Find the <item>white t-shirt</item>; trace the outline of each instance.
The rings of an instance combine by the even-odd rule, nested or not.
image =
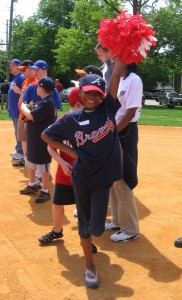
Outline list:
[[[118,98],[121,104],[121,108],[118,111],[116,115],[116,122],[118,123],[119,120],[124,116],[128,108],[139,107],[136,111],[135,116],[131,121],[131,122],[135,122],[139,119],[140,115],[140,111],[142,106],[143,84],[142,81],[139,76],[134,73],[131,72],[129,76],[124,80],[123,81],[123,77],[121,77],[118,90]]]

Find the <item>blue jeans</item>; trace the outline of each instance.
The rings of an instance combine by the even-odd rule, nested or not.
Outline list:
[[[88,239],[92,235],[96,236],[100,236],[104,232],[105,228],[105,223],[107,212],[109,197],[110,186],[102,187],[87,188],[81,187],[77,185],[74,185],[75,200],[76,202],[78,217],[79,229],[79,233],[80,237],[84,239]]]
[[[18,118],[12,118],[13,123],[15,131],[16,144],[15,149],[17,153],[22,154],[23,154],[22,145],[21,141],[18,141],[17,136],[17,128]]]

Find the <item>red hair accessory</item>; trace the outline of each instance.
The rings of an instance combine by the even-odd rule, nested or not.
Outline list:
[[[152,29],[152,26],[145,21],[138,13],[135,15],[131,15],[126,11],[121,11],[119,15],[114,19],[103,19],[100,24],[100,29],[97,30],[98,35],[98,39],[103,47],[110,49],[111,56],[119,57],[122,62],[126,64],[134,63],[138,63],[142,61],[146,57],[151,46],[155,46],[157,39],[154,37],[155,33]]]

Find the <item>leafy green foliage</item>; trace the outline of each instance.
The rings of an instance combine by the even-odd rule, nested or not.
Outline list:
[[[89,1],[80,0],[76,2],[74,12],[70,13],[72,20],[72,26],[70,29],[60,28],[56,36],[56,43],[57,47],[54,51],[56,59],[56,62],[60,65],[61,72],[65,72],[70,71],[73,78],[75,74],[75,68],[81,68],[87,65],[91,64],[100,65],[95,51],[95,47],[97,43],[97,36],[96,32],[99,27],[100,21],[104,18],[112,18],[116,17],[116,12],[112,10],[110,6],[108,6],[102,1],[91,0]],[[119,6],[118,2],[115,0],[115,5]]]
[[[69,13],[74,10],[74,6],[76,1],[70,0],[41,0],[39,4],[38,11],[37,15],[39,19],[41,19],[45,24],[49,24],[49,26],[57,28],[61,26],[61,27],[70,28],[71,24],[71,19]]]
[[[81,68],[89,64],[102,65],[98,59],[95,51],[95,47],[97,43],[97,36],[96,31],[99,27],[100,21],[104,18],[115,18],[124,1],[116,0],[41,0],[39,6],[37,13],[26,21],[21,17],[17,17],[14,21],[12,47],[12,57],[18,57],[23,60],[28,58],[34,61],[38,59],[43,59],[48,62],[51,76],[63,76],[69,80],[74,78],[75,74],[75,68]],[[166,0],[167,5],[159,10],[156,10],[155,5],[159,0],[138,0],[138,9],[141,10],[143,17],[154,26],[158,40],[156,47],[152,47],[147,58],[139,66],[139,74],[143,80],[145,90],[154,89],[158,81],[163,85],[169,84],[173,73],[182,74],[182,20],[181,16],[182,10],[182,4],[181,0]],[[132,5],[134,3],[132,0],[128,2]]]

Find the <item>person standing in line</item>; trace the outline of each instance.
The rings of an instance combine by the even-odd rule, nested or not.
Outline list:
[[[27,104],[28,104],[31,102],[33,102],[35,104],[41,101],[41,97],[37,94],[38,82],[40,79],[48,76],[48,65],[45,61],[41,60],[37,60],[31,67],[35,71],[35,75],[36,81],[29,85],[25,92],[23,99],[23,102]],[[54,88],[52,95],[51,95],[53,99],[55,107],[55,119],[56,121],[57,113],[58,109],[62,110],[62,103],[60,97],[60,96],[56,88]],[[40,174],[36,172],[36,176],[37,180],[41,181],[41,174]],[[51,173],[49,179],[51,181],[53,179],[51,175]]]
[[[51,156],[58,164],[56,173],[54,195],[52,205],[52,213],[54,226],[52,230],[48,233],[44,235],[39,238],[39,242],[44,245],[50,244],[51,242],[55,240],[63,237],[63,224],[64,210],[64,206],[67,205],[75,204],[75,199],[73,185],[71,175],[73,164],[75,160],[74,158],[63,152],[57,152],[57,149],[51,148],[53,147],[48,146],[48,151]],[[79,94],[79,87],[73,88],[68,97],[69,105],[70,103],[71,108],[70,112],[76,110],[83,108],[83,104],[81,98]],[[92,252],[95,253],[97,252],[97,247],[92,243]],[[58,120],[63,117],[63,115],[58,118]],[[67,144],[67,141],[64,142]]]
[[[26,90],[23,98],[23,102],[27,104],[28,104],[32,101],[35,103],[39,102],[41,99],[37,93],[38,83],[38,82],[40,79],[48,76],[48,65],[45,61],[41,60],[38,60],[30,67],[33,68],[35,72],[35,76],[36,80],[34,83],[30,84]],[[58,109],[61,109],[62,105],[60,98],[60,96],[56,88],[55,88],[52,94],[52,96],[55,106],[55,117],[56,117]]]
[[[1,106],[1,110],[3,110],[4,104],[5,102],[6,104],[6,111],[8,111],[8,98],[9,84],[7,79],[5,79],[3,84],[1,88],[2,96]]]
[[[90,288],[99,288],[99,281],[93,258],[92,249],[92,235],[99,237],[104,232],[104,228],[108,204],[110,187],[113,182],[121,178],[121,161],[119,142],[115,119],[116,113],[120,106],[117,96],[118,87],[120,78],[120,70],[123,63],[116,59],[108,93],[109,94],[105,95],[105,81],[99,76],[95,74],[88,74],[81,78],[80,83],[80,93],[82,101],[84,105],[84,109],[74,111],[62,117],[59,121],[54,123],[42,133],[42,139],[54,148],[59,149],[76,158],[72,171],[72,176],[76,203],[78,215],[79,233],[84,254],[86,267],[85,274],[85,285]],[[61,140],[68,140],[74,148],[72,148],[64,144]]]
[[[20,167],[25,165],[25,159],[27,147],[26,138],[26,124],[24,120],[24,116],[22,111],[21,110],[21,106],[23,99],[24,94],[26,89],[31,83],[35,82],[35,76],[34,69],[30,68],[33,64],[34,63],[30,60],[24,60],[21,64],[21,66],[17,68],[23,73],[25,78],[27,78],[23,81],[22,88],[23,89],[19,89],[16,85],[11,88],[15,91],[14,92],[19,94],[20,96],[18,103],[18,105],[20,112],[17,125],[17,134],[18,140],[22,142],[23,153],[24,157],[20,160],[16,162],[13,163],[13,166],[16,167]]]
[[[103,74],[103,77],[106,83],[106,93],[108,90],[109,84],[110,82],[113,69],[112,62],[111,63],[111,58],[109,50],[106,48],[102,47],[101,43],[100,42],[96,45],[95,49],[97,53],[98,57],[103,63],[102,67],[101,65],[101,70]]]
[[[35,172],[37,171],[41,174],[42,178],[42,187],[41,191],[39,195],[35,200],[36,203],[42,203],[50,199],[49,186],[49,181],[51,157],[48,152],[46,143],[41,139],[41,133],[50,125],[55,122],[55,108],[53,100],[51,96],[55,88],[54,82],[50,77],[46,77],[39,80],[38,83],[37,93],[41,99],[33,109],[31,110],[27,107],[25,103],[22,103],[21,108],[23,113],[26,117],[28,119],[26,127],[27,143],[27,154],[25,162],[25,166],[27,167],[29,180],[28,184],[25,188],[20,190],[20,194],[27,195],[33,194],[39,191],[40,186],[37,182],[35,176]]]
[[[135,198],[133,190],[138,183],[137,173],[138,153],[137,145],[138,143],[138,129],[137,122],[140,116],[140,112],[142,105],[143,84],[140,78],[136,73],[136,64],[123,65],[120,81],[118,92],[118,98],[121,104],[121,106],[116,115],[116,120],[119,136],[121,148],[122,173],[122,179],[114,183],[110,191],[110,202],[112,218],[112,221],[105,223],[105,230],[120,229],[117,233],[111,235],[110,240],[116,242],[127,242],[139,237],[139,225],[138,216]]]
[[[19,114],[18,102],[19,100],[19,94],[15,93],[13,89],[13,87],[17,87],[21,89],[22,89],[22,84],[25,79],[24,76],[18,68],[21,64],[21,61],[18,59],[14,59],[10,61],[9,60],[10,71],[13,76],[14,74],[8,93],[8,107],[9,117],[12,118],[13,123],[15,131],[16,144],[15,148],[16,152],[11,152],[10,154],[14,160],[15,159],[19,160],[23,158],[23,152],[22,145],[21,141],[18,141],[17,134],[17,126]]]

